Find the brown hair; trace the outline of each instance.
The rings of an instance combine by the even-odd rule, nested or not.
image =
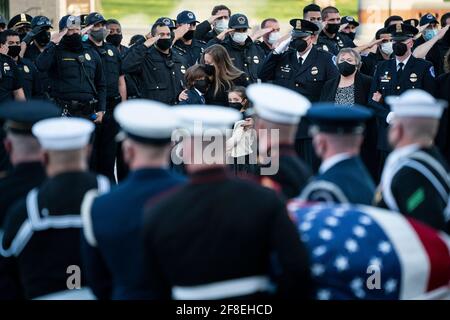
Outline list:
[[[323,20],[327,19],[328,15],[328,14],[333,13],[339,13],[339,10],[335,7],[331,6],[327,6],[329,7],[324,8],[321,13],[322,20]]]
[[[215,6],[212,10],[211,15],[216,15],[219,11],[223,10],[227,10],[229,14],[230,17],[231,15],[231,11],[227,6],[223,5],[219,5]]]
[[[230,93],[237,93],[242,99],[245,104],[243,105],[243,109],[245,110],[247,109],[249,105],[249,101],[246,92],[246,88],[242,86],[234,86],[227,92]]]
[[[187,69],[185,76],[187,87],[188,89],[192,89],[195,81],[200,79],[203,78],[207,78],[207,72],[206,74],[204,65],[197,64]]]
[[[215,68],[215,73],[212,81],[214,89],[214,96],[216,96],[218,92],[221,87],[225,88],[229,88],[233,86],[233,82],[232,81],[240,77],[244,73],[233,65],[230,57],[228,53],[224,47],[218,44],[210,46],[205,50],[201,58],[200,62],[204,64],[205,62],[204,58],[206,54],[209,54],[212,58]]]

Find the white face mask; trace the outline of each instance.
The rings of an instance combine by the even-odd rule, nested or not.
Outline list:
[[[392,42],[388,42],[386,43],[382,43],[381,46],[381,51],[387,55],[391,55],[393,52],[393,44]]]
[[[271,45],[275,44],[280,38],[280,32],[271,32],[269,36],[268,41]]]
[[[223,19],[218,21],[217,21],[215,25],[215,29],[220,33],[228,29],[228,19]]]
[[[243,33],[239,32],[234,32],[232,36],[233,41],[239,43],[244,43],[246,40],[248,36],[246,32]]]

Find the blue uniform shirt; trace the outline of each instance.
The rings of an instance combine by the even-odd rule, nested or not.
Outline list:
[[[157,195],[165,192],[183,183],[184,177],[167,170],[159,168],[151,168],[137,170],[131,173],[128,178],[109,193],[95,199],[90,210],[90,222],[86,223],[84,218],[85,236],[87,228],[91,231],[96,243],[93,247],[92,238],[83,244],[83,255],[88,284],[99,299],[145,299],[149,297],[148,289],[144,286],[143,251],[140,236],[143,218],[143,209],[147,202]]]

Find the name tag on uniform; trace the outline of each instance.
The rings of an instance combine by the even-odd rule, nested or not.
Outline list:
[[[76,61],[76,59],[72,58],[62,58],[63,61]]]
[[[381,77],[380,81],[383,82],[390,82],[391,78],[391,76],[386,72],[384,76]]]
[[[289,65],[285,65],[287,66],[282,66],[281,69],[281,71],[287,73],[291,72],[292,69],[291,68]]]

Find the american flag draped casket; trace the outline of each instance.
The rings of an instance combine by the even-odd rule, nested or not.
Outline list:
[[[334,299],[387,299],[391,300],[406,299],[450,299],[450,237],[442,232],[437,231],[413,219],[407,218],[400,214],[382,209],[366,206],[323,204],[307,204],[294,200],[289,203],[288,207],[291,218],[297,226],[302,240],[309,250],[311,262],[311,272],[317,287],[316,297],[323,300]]]

